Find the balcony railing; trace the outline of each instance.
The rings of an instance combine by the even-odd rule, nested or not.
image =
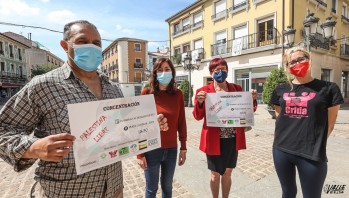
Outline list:
[[[234,40],[241,40],[243,50],[270,45],[275,44],[280,44],[280,40],[281,36],[279,32],[278,32],[276,28],[272,28],[274,29],[269,29],[264,31],[252,34],[238,38],[226,41],[227,42],[222,42],[215,44],[211,45],[211,55],[214,56],[229,53],[231,53]]]
[[[331,8],[332,13],[336,13],[336,9],[335,8]]]
[[[310,46],[312,47],[319,48],[317,47],[324,49],[329,50],[330,45],[329,40],[330,39],[326,39],[323,35],[319,33],[316,33],[314,34],[309,37],[310,41]]]
[[[349,44],[342,44],[340,50],[340,52],[341,56],[344,56],[349,58]]]
[[[4,55],[4,51],[2,50],[0,50],[0,54]]]
[[[113,79],[109,79],[113,82],[117,82],[118,84],[119,80],[118,78],[111,78]]]
[[[193,61],[198,61],[204,59],[204,50],[203,48],[199,48],[199,49],[192,50],[190,51],[175,55],[171,56],[171,60],[173,64],[178,65],[179,65],[184,61],[183,58],[188,55],[192,60]]]
[[[118,68],[118,64],[116,64],[112,65],[112,66],[108,68],[107,72],[111,72],[111,71],[119,69]]]
[[[202,20],[193,24],[193,28],[195,28],[201,26],[202,26],[204,21]]]
[[[142,82],[142,78],[134,78],[134,82],[140,82],[138,83]]]
[[[341,18],[344,22],[349,23],[349,18],[343,15],[342,14]]]
[[[141,63],[134,63],[134,68],[143,68],[143,64]]]
[[[227,8],[226,10],[221,11],[221,12],[216,13],[210,17],[212,18],[210,19],[214,20],[226,17],[228,12]]]
[[[248,1],[245,1],[238,4],[234,5],[233,6],[229,8],[230,12],[232,12],[242,8],[246,7],[248,3]]]
[[[316,2],[317,2],[321,5],[325,7],[327,7],[327,4],[322,0],[316,0]]]
[[[0,78],[15,78],[22,79],[26,79],[26,75],[22,74],[22,75],[15,73],[11,72],[7,72],[1,71],[0,74]]]
[[[190,30],[191,26],[189,23],[188,25],[184,26],[180,29],[177,30],[172,33],[173,36],[186,32]]]

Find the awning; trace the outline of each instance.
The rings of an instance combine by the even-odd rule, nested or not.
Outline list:
[[[24,85],[9,83],[1,83],[0,81],[0,87],[5,88],[18,88],[19,87]]]

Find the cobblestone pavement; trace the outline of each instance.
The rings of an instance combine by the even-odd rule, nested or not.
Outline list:
[[[267,182],[270,177],[275,177],[275,172],[272,159],[271,150],[273,138],[274,120],[272,120],[263,106],[260,106],[255,114],[255,127],[250,131],[246,133],[247,143],[248,150],[239,151],[239,158],[236,172],[242,172],[243,177],[251,178],[247,182],[255,181],[257,186],[259,181],[265,179]],[[19,173],[14,172],[12,167],[7,164],[0,159],[0,197],[6,198],[29,197],[30,190],[33,183],[34,166],[26,171]],[[144,193],[145,183],[143,171],[137,165],[135,157],[133,157],[123,161],[124,179],[124,198],[134,197],[139,198],[144,197]],[[186,113],[188,129],[188,140],[187,145],[189,150],[195,150],[195,155],[205,155],[198,151],[200,134],[202,121],[195,121],[191,114],[192,108],[187,108]],[[349,110],[339,112],[336,126],[332,135],[336,140],[349,139]],[[173,187],[173,198],[179,198],[210,197],[210,193],[200,196],[194,196],[197,189],[188,187],[183,181],[183,178],[175,178]],[[203,172],[209,175],[209,172],[205,166],[202,166]],[[184,178],[191,180],[197,180],[202,178],[199,175],[198,178]],[[208,181],[200,181],[204,185],[208,185]],[[157,197],[161,197],[160,185]],[[257,194],[252,197],[266,197]],[[233,177],[241,178],[239,173]],[[191,167],[190,164],[185,164],[186,168]],[[250,197],[252,196],[241,196],[241,193],[238,197]],[[280,194],[272,197],[278,197]],[[178,167],[178,171],[182,170]],[[276,192],[269,192],[272,194]],[[204,165],[206,162],[202,162]]]

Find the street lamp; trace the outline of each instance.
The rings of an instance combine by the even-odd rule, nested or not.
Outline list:
[[[198,70],[200,66],[200,65],[193,64],[191,63],[191,59],[190,55],[187,54],[184,58],[183,62],[184,66],[183,65],[184,69],[185,70],[189,71],[189,94],[188,107],[193,107],[191,97],[191,88],[192,90],[191,83],[191,71],[196,70],[194,69]],[[199,59],[197,60],[195,61],[198,62],[201,60]]]
[[[295,39],[295,34],[296,30],[291,27],[293,26],[287,26],[287,29],[283,32],[286,43],[290,48],[294,43]]]
[[[303,23],[304,27],[305,35],[305,44],[308,52],[310,52],[310,43],[311,39],[315,39],[317,37],[313,36],[317,33],[319,18],[314,16],[314,13],[310,13],[309,9],[308,9],[306,18],[305,19]],[[323,31],[323,36],[330,41],[333,37],[333,30],[336,23],[335,21],[331,20],[331,17],[328,17],[324,23],[320,25]],[[283,31],[286,43],[284,43],[290,47],[294,44],[294,38],[296,30],[289,26],[288,26],[286,30]]]
[[[143,71],[143,73],[146,77],[148,81],[151,76],[151,71],[149,69],[145,68]]]

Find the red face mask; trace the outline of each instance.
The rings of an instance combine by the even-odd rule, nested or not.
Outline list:
[[[307,74],[309,67],[309,61],[305,61],[307,62],[303,62],[299,63],[296,65],[292,67],[290,67],[290,73],[294,75],[295,76],[299,77],[303,77]]]

